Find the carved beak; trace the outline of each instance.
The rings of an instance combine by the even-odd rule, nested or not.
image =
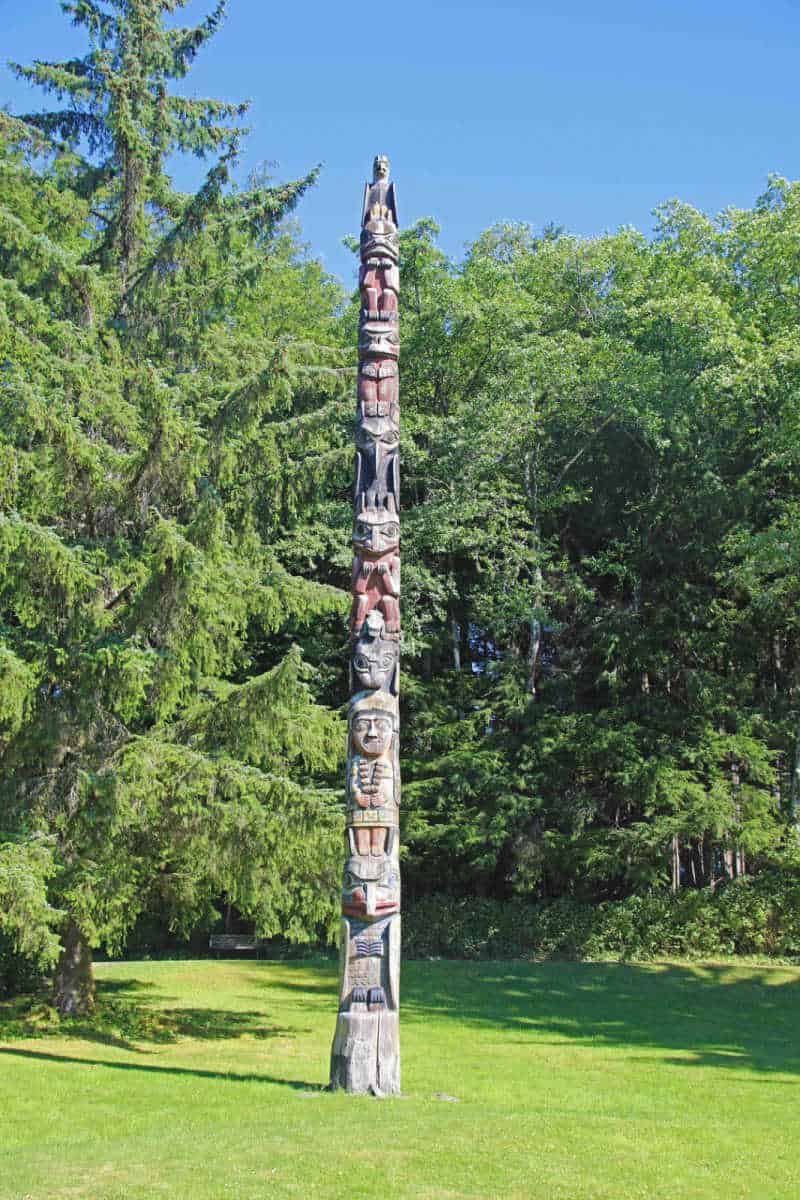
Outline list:
[[[365,884],[366,899],[365,908],[367,916],[374,916],[376,912],[376,888],[374,884]]]

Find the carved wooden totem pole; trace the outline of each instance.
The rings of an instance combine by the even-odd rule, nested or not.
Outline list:
[[[351,634],[351,696],[348,727],[346,860],[343,875],[339,1010],[331,1057],[331,1087],[358,1093],[391,1094],[400,1091],[399,1015],[400,887],[398,834],[400,797],[398,688],[400,639],[398,294],[399,286],[397,214],[394,185],[389,182],[389,159],[380,155],[374,160],[373,182],[365,186],[361,231],[359,284],[361,299],[355,469]]]

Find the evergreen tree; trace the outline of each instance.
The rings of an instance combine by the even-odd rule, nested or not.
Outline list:
[[[265,934],[307,940],[332,926],[340,833],[338,795],[328,787],[345,743],[338,715],[318,703],[319,674],[296,643],[310,627],[333,639],[341,636],[345,594],[287,567],[279,536],[305,486],[286,465],[285,443],[302,437],[313,451],[317,428],[340,421],[348,361],[334,337],[338,289],[303,255],[281,221],[316,176],[279,186],[257,176],[239,190],[231,182],[245,106],[176,96],[169,91],[221,23],[224,3],[194,29],[169,26],[181,0],[79,0],[61,6],[87,32],[91,48],[84,58],[17,69],[68,105],[62,110],[2,121],[0,226],[0,405],[0,667],[2,671],[0,829],[5,840],[0,878],[0,923],[24,945],[52,955],[54,930],[61,941],[56,993],[62,1011],[76,1011],[92,1004],[91,946],[119,949],[139,911],[156,903],[172,927],[186,931],[212,914],[223,894]],[[214,159],[203,186],[191,196],[173,189],[164,162],[176,150]],[[18,882],[24,875],[29,902],[21,904]]]

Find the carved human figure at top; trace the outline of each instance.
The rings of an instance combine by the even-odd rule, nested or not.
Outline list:
[[[389,160],[383,155],[377,155],[374,162],[372,184],[366,183],[362,216],[361,251],[362,260],[359,278],[363,308],[362,313],[364,320],[372,322],[393,323],[397,322],[399,283],[397,217],[394,185],[389,182]],[[373,335],[379,331],[362,331],[362,350],[369,354],[397,354],[384,339]],[[396,334],[389,341],[396,343]]]
[[[377,221],[390,221],[397,227],[397,211],[394,184],[389,182],[390,162],[385,154],[377,154],[373,162],[373,176],[372,183],[366,183],[362,213],[362,225]]]

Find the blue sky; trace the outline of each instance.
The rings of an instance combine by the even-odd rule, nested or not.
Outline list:
[[[800,0],[717,0],[585,3],[581,0],[522,4],[450,3],[355,4],[350,0],[275,5],[266,0],[230,0],[228,22],[201,57],[181,90],[194,94],[253,100],[243,170],[271,160],[279,177],[294,178],[319,161],[325,164],[321,182],[297,211],[306,239],[327,267],[352,284],[352,259],[340,239],[357,228],[362,185],[377,149],[391,155],[402,224],[431,215],[442,225],[442,245],[456,257],[484,228],[501,219],[559,223],[582,235],[630,224],[649,231],[655,205],[675,195],[708,211],[751,204],[771,172],[800,176]],[[82,50],[81,38],[62,16],[56,0],[0,0],[3,59],[62,58]],[[3,66],[0,76],[0,98],[18,112],[36,104],[36,94],[18,84]],[[176,182],[187,188],[200,178],[199,166],[177,167]],[[196,17],[211,6],[191,0],[183,19]]]

